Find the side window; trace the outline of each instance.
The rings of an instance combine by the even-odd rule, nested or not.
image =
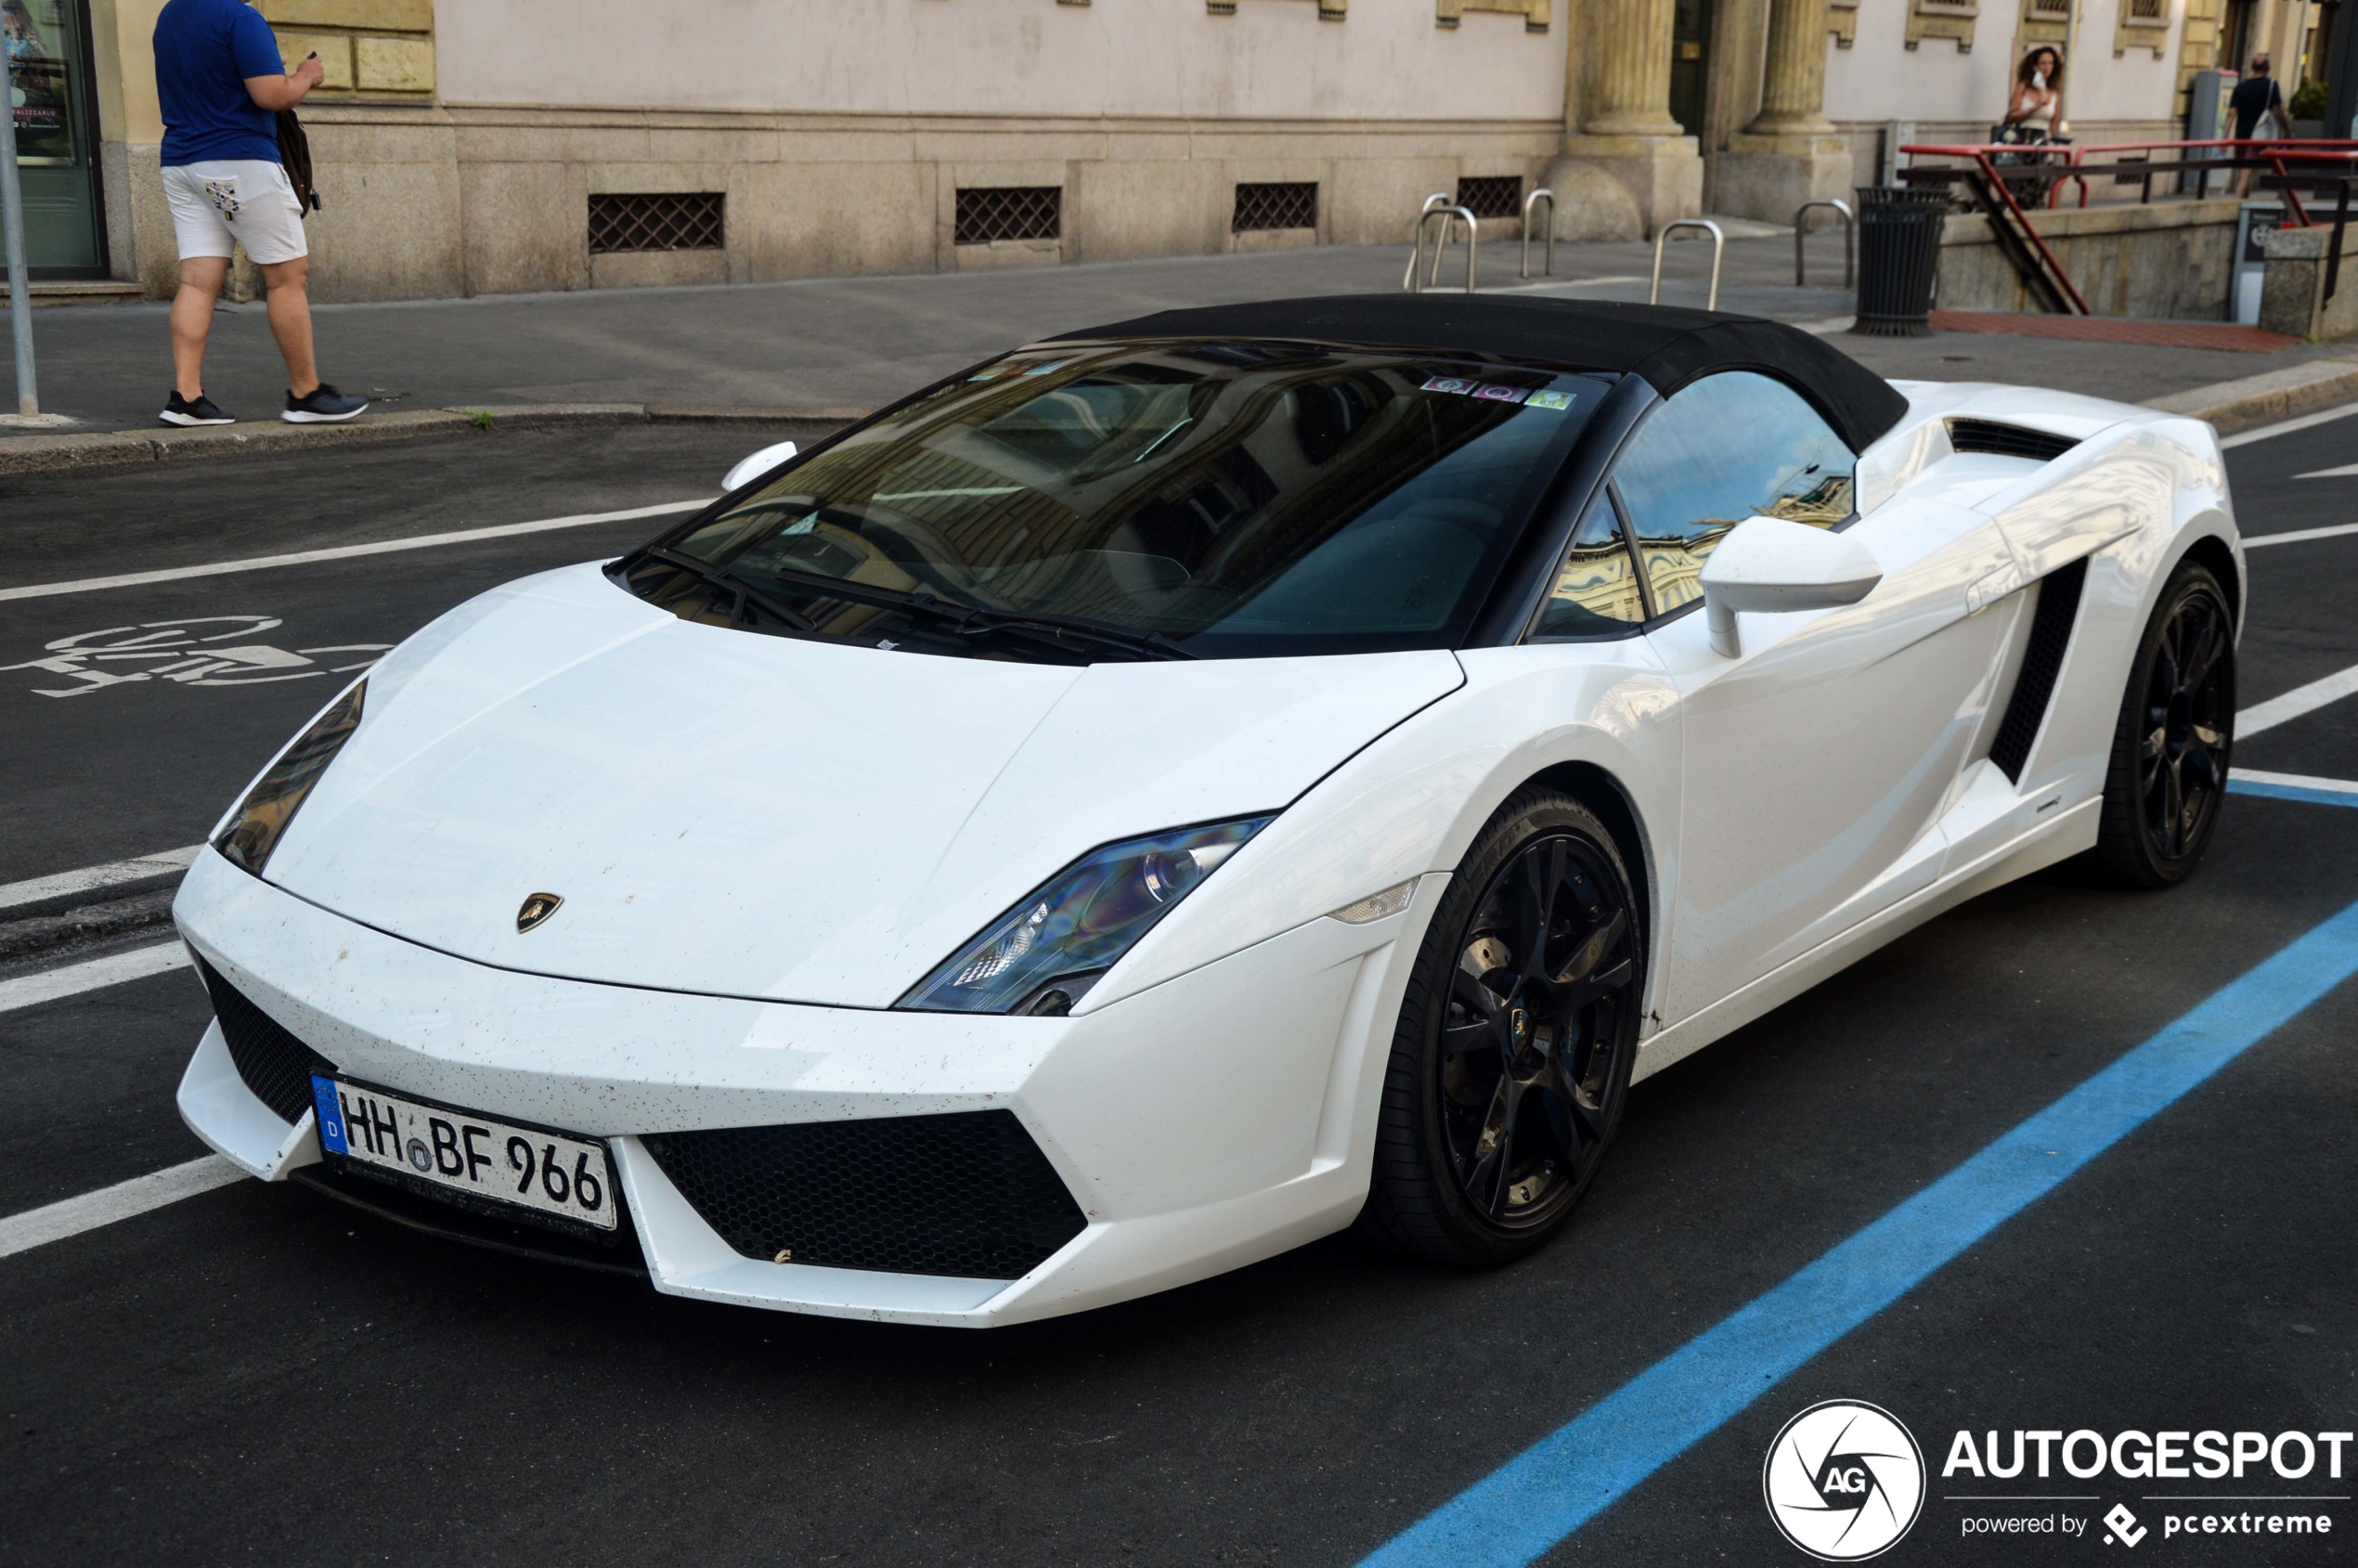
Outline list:
[[[1631,553],[1626,547],[1611,497],[1600,491],[1574,535],[1531,635],[1535,640],[1592,637],[1625,632],[1647,618],[1647,610]]]
[[[1753,515],[1764,513],[1831,529],[1852,516],[1855,455],[1798,394],[1776,380],[1750,372],[1730,371],[1705,378],[1678,392],[1649,418],[1616,467],[1614,478],[1629,514],[1659,614],[1701,598],[1700,575],[1706,557],[1730,529]]]

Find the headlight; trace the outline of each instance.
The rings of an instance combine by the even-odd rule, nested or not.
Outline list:
[[[1091,852],[1019,901],[900,1001],[898,1007],[925,1010],[1062,1015],[1162,916],[1272,818],[1267,815],[1179,830],[1110,845]]]
[[[230,862],[259,876],[286,827],[360,720],[367,681],[363,679],[322,713],[277,759],[247,794],[226,832],[214,844]]]

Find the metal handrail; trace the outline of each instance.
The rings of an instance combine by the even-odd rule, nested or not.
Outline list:
[[[2287,167],[2287,160],[2314,163],[2358,162],[2358,138],[2211,138],[2145,142],[2011,144],[1909,144],[1899,149],[1906,154],[1971,159],[1980,163],[2000,156],[2021,165],[2016,177],[2052,181],[2044,200],[2050,208],[2059,203],[2065,182],[2077,185],[2079,207],[2089,205],[2088,177],[2092,175],[2137,175],[2144,188],[2140,201],[2150,200],[2152,179],[2157,175],[2231,174],[2242,169],[2264,170],[2283,180],[2300,179]],[[2174,150],[2222,154],[2157,162],[2149,157],[2152,152]],[[2294,227],[2309,227],[2312,221],[2297,194],[2289,195]],[[2148,155],[2094,164],[2088,160],[2093,153]],[[2331,175],[2312,176],[2320,183]]]
[[[1465,292],[1476,292],[1476,266],[1478,238],[1475,216],[1463,205],[1432,206],[1431,197],[1412,233],[1412,250],[1403,285],[1405,292],[1419,292],[1436,285],[1453,221],[1462,221],[1465,227],[1467,254]],[[1424,237],[1428,225],[1436,215],[1442,219],[1442,227],[1434,245],[1429,276],[1420,289],[1417,279],[1418,265],[1422,256]]]
[[[1814,209],[1829,209],[1840,214],[1845,240],[1845,267],[1843,287],[1846,290],[1855,288],[1856,251],[1856,218],[1849,204],[1838,199],[1820,199],[1805,201],[1796,209],[1794,223],[1795,238],[1795,287],[1805,284],[1804,241],[1805,238],[1804,220],[1807,213]]]
[[[1522,239],[1521,277],[1527,279],[1529,276],[1529,253],[1531,242],[1532,214],[1535,204],[1544,198],[1547,201],[1548,214],[1546,235],[1544,275],[1552,276],[1556,240],[1556,199],[1552,190],[1546,188],[1535,188],[1524,200],[1522,211]]]
[[[1714,243],[1713,259],[1706,309],[1716,309],[1724,252],[1724,234],[1717,224],[1707,219],[1678,219],[1666,224],[1658,231],[1654,254],[1650,304],[1658,304],[1664,251],[1668,236],[1675,230],[1684,228],[1706,231]]]

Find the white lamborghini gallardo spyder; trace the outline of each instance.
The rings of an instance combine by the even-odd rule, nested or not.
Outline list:
[[[2242,561],[2214,432],[2151,409],[2014,387],[1884,382],[1811,335],[1730,315],[1510,298],[1380,296],[1175,311],[1043,341],[948,379],[780,461],[631,554],[528,577],[459,605],[392,652],[271,760],[188,875],[175,913],[216,1010],[178,1093],[197,1134],[244,1169],[465,1240],[637,1274],[683,1297],[900,1322],[993,1326],[1174,1287],[1353,1225],[1415,1254],[1477,1264],[1515,1258],[1564,1225],[1613,1138],[1630,1086],[1958,901],[2071,855],[2146,888],[2186,877],[2213,831],[2227,775]]]

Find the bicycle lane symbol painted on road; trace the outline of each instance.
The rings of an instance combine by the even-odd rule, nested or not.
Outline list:
[[[0,667],[0,672],[34,671],[76,682],[62,686],[32,685],[34,694],[60,698],[84,695],[111,687],[160,680],[195,687],[245,686],[355,672],[368,667],[392,644],[362,643],[285,649],[259,640],[283,624],[280,617],[240,614],[111,627],[47,641],[42,656]]]

